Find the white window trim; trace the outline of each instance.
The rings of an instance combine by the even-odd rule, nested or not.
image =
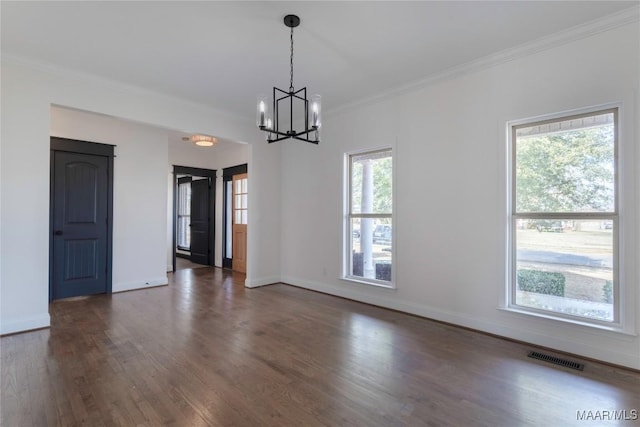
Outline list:
[[[350,283],[364,285],[370,287],[388,290],[397,290],[396,277],[396,238],[397,234],[396,213],[396,147],[392,145],[385,145],[346,152],[343,159],[343,180],[342,184],[343,192],[343,208],[342,231],[343,241],[341,279]],[[391,151],[392,163],[392,206],[391,219],[393,226],[393,230],[391,240],[391,255],[392,259],[391,280],[390,282],[350,275],[351,249],[350,211],[351,195],[351,176],[350,160],[351,156],[377,152],[379,151]]]
[[[623,127],[623,103],[610,103],[599,105],[516,120],[506,122],[506,189],[507,193],[506,214],[507,223],[506,244],[506,263],[504,292],[501,296],[498,309],[528,316],[549,319],[566,323],[585,326],[596,329],[637,336],[636,324],[634,283],[628,268],[619,261],[632,259],[625,251],[623,241],[627,229],[634,230],[627,224],[625,207],[630,202],[621,198],[625,184],[625,176],[624,165],[625,151]],[[515,304],[515,240],[514,236],[516,216],[513,212],[513,198],[515,194],[513,173],[515,164],[514,155],[513,127],[543,121],[551,121],[567,117],[582,115],[617,109],[615,152],[615,164],[616,232],[613,237],[614,257],[614,279],[616,285],[614,289],[614,321],[610,322],[567,315],[560,313],[532,308]]]

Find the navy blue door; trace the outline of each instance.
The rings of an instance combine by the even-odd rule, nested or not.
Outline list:
[[[108,166],[109,158],[104,156],[55,151],[53,164],[52,207],[53,254],[52,261],[52,299],[94,294],[107,292],[107,253],[108,213]]]

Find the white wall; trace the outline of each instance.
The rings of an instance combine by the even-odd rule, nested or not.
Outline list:
[[[280,254],[271,247],[279,242],[280,222],[280,148],[267,145],[251,120],[241,120],[202,106],[166,96],[55,68],[27,62],[14,58],[3,57],[1,75],[2,95],[1,102],[0,195],[0,334],[49,326],[48,298],[49,184],[49,144],[52,104],[103,114],[169,129],[189,130],[253,144],[248,167],[255,195],[249,198],[255,214],[249,220],[247,286],[254,286],[272,282],[274,277],[279,277]],[[159,141],[158,153],[149,153],[134,144],[123,144],[123,159],[116,158],[117,171],[130,170],[132,160],[144,163],[147,153],[161,164],[162,172],[159,178],[163,192],[152,197],[157,206],[143,206],[149,210],[156,210],[159,224],[164,224],[167,216],[166,190],[168,154],[166,141]],[[163,275],[166,268],[165,226],[159,233],[162,237],[162,257],[154,256],[153,267],[137,276],[120,254],[114,254],[114,280],[124,285]],[[132,193],[121,193],[124,205],[114,214],[120,224],[126,223],[133,201]],[[105,137],[76,125],[63,131],[79,135],[86,133],[98,142],[105,142]],[[153,134],[122,123],[122,133],[131,136],[140,133],[145,141]],[[128,242],[121,239],[120,248],[129,243],[135,244],[138,253],[144,253],[154,242]],[[156,232],[157,223],[151,226]],[[156,174],[156,164],[151,168]]]
[[[114,173],[113,264],[113,292],[166,284],[167,280],[165,271],[163,246],[167,243],[164,231],[166,227],[166,213],[158,208],[166,206],[165,166],[168,158],[167,141],[167,130],[139,124],[111,117],[57,107],[52,107],[51,112],[51,136],[54,136],[115,145]]]
[[[441,320],[638,369],[640,365],[640,340],[635,336],[498,310],[505,292],[506,260],[506,121],[613,102],[622,102],[621,135],[623,218],[624,234],[621,263],[627,291],[625,308],[634,324],[629,328],[638,331],[640,293],[638,289],[639,221],[638,129],[639,31],[636,23],[425,86],[415,90],[323,118],[323,141],[317,148],[301,144],[287,144],[283,152],[282,189],[282,278],[285,282]],[[342,236],[343,155],[347,151],[390,144],[394,146],[396,203],[394,229],[397,290],[381,289],[340,280]]]
[[[173,166],[185,166],[217,170],[216,185],[215,217],[214,222],[215,227],[214,258],[215,266],[222,267],[223,203],[223,190],[222,169],[248,163],[251,146],[247,144],[236,143],[222,147],[203,147],[187,144],[181,147],[177,147],[171,144],[169,146],[169,165],[168,198],[170,205],[168,210],[167,227],[167,271],[173,270],[173,230],[173,219],[172,204],[174,187],[173,182]]]

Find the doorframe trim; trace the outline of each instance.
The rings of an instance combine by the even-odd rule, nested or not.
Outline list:
[[[184,174],[211,178],[209,190],[209,266],[215,266],[215,215],[216,177],[217,171],[213,169],[206,169],[194,167],[173,165],[173,211],[172,216],[173,220],[172,233],[172,271],[176,272],[176,254],[177,232],[177,198],[178,174]]]
[[[114,153],[115,145],[52,136],[50,136],[50,176],[49,223],[49,301],[53,301],[53,230],[54,226],[53,221],[54,166],[55,156],[55,152],[69,152],[107,157],[107,243],[106,254],[107,258],[106,263],[106,293],[111,295],[112,291],[113,236],[113,187]]]
[[[234,175],[248,173],[248,163],[232,166],[234,167],[223,168],[223,189],[222,218],[223,216],[222,225],[222,264],[223,268],[232,269],[232,259],[227,257],[226,248],[226,238],[227,240],[226,229],[227,216],[226,205],[226,182],[231,181]]]

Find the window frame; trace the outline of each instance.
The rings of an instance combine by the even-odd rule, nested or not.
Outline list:
[[[620,157],[620,124],[621,108],[620,104],[609,104],[576,110],[562,112],[531,118],[507,122],[506,130],[507,136],[507,271],[505,302],[500,307],[510,311],[544,318],[620,332],[631,333],[625,326],[624,308],[627,304],[621,277],[620,253],[621,249],[620,239],[622,232],[620,189],[621,166]],[[520,219],[547,220],[612,220],[612,243],[613,321],[596,319],[516,304],[517,282],[517,224]],[[518,212],[516,208],[516,132],[519,128],[535,126],[610,113],[613,113],[613,123],[614,127],[613,138],[614,150],[613,155],[614,195],[613,212]]]
[[[343,249],[342,272],[341,279],[350,282],[391,290],[396,290],[396,244],[397,226],[395,222],[396,186],[396,179],[395,174],[396,168],[395,147],[386,145],[372,148],[351,151],[344,153],[344,171],[343,190],[344,194],[343,211]],[[364,218],[377,219],[390,218],[393,230],[391,234],[391,280],[387,281],[371,278],[367,278],[351,274],[353,261],[352,252],[352,236],[351,221],[355,218]],[[353,196],[352,187],[353,158],[369,154],[383,153],[389,151],[391,159],[391,178],[392,182],[391,186],[392,192],[391,209],[391,213],[351,213]]]

